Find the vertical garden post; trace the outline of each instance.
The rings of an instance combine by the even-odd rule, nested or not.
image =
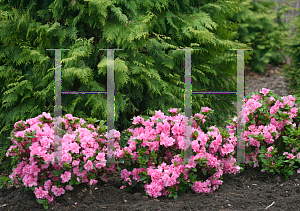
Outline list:
[[[191,53],[191,49],[175,49],[178,50],[185,50],[185,75],[184,79],[185,85],[185,93],[184,97],[185,113],[184,138],[184,159],[190,159],[192,154],[191,143],[190,139],[192,134],[191,126],[187,126],[189,121],[192,116],[192,97],[191,99],[192,94],[203,94],[201,93],[210,94],[230,94],[232,93],[219,91],[214,93],[204,92],[192,92],[192,78],[191,76],[192,72],[191,68],[192,66]],[[245,97],[244,92],[245,92],[244,79],[244,50],[254,50],[252,49],[228,49],[231,50],[237,50],[237,91],[235,92],[237,95],[237,114],[239,114],[241,110],[243,111],[245,110],[241,108],[242,104],[244,107],[243,101]],[[243,139],[242,137],[244,129],[240,124],[241,122],[244,126],[245,121],[244,117],[244,113],[242,112],[241,120],[239,119],[240,115],[238,117],[237,131],[236,131],[238,143],[237,141],[237,163],[245,163],[245,149]],[[197,48],[192,50],[198,50]],[[188,79],[191,78],[191,80]],[[238,137],[241,136],[241,138]]]
[[[247,50],[254,50],[252,49],[228,49],[231,50],[237,50],[237,112],[238,116],[237,121],[238,119],[237,126],[237,132],[236,130],[237,138],[237,163],[245,163],[245,150],[244,141],[243,137],[245,124],[244,105],[244,97],[245,99],[244,93],[245,89],[244,88],[244,51]],[[240,111],[242,111],[242,115],[239,115]],[[243,104],[243,109],[242,107]]]
[[[54,154],[57,162],[62,162],[62,137],[61,122],[62,114],[61,103],[62,99],[61,98],[61,94],[107,94],[107,109],[108,113],[107,126],[107,151],[108,163],[119,163],[117,160],[116,162],[113,155],[114,153],[113,149],[114,131],[114,107],[115,109],[114,100],[115,91],[114,72],[114,50],[124,50],[122,49],[98,49],[101,50],[108,50],[107,55],[108,53],[107,60],[108,58],[107,65],[107,92],[103,92],[93,91],[92,92],[84,91],[76,92],[78,91],[61,91],[62,78],[61,77],[62,73],[61,70],[61,50],[71,50],[69,49],[45,49],[48,50],[55,50],[55,62],[54,81],[55,105],[54,109],[55,127],[54,139],[55,145],[54,150]],[[60,76],[60,77],[55,77],[55,75]],[[100,162],[106,162],[105,160]],[[58,135],[58,130],[60,132]]]
[[[115,95],[114,64],[114,50],[124,50],[122,49],[98,49],[101,50],[107,50],[107,159],[108,163],[120,163],[116,161],[115,160],[113,154],[114,154],[113,147],[114,134],[115,108],[114,99],[115,101]]]
[[[192,79],[191,75],[192,73],[191,68],[192,64],[191,55],[191,50],[201,50],[199,49],[193,49],[187,48],[185,49],[175,49],[178,50],[184,50],[185,52],[185,72],[184,83],[185,87],[184,102],[185,109],[184,111],[185,115],[184,128],[184,160],[189,159],[192,155],[191,143],[190,139],[192,135],[192,127],[188,125],[192,116],[192,88],[191,83],[192,85]]]
[[[55,83],[54,90],[55,97],[54,116],[54,122],[55,120],[54,127],[54,160],[59,163],[62,161],[62,135],[61,120],[62,116],[61,101],[61,81],[62,83],[61,76],[61,51],[64,50],[71,50],[69,49],[45,49],[48,50],[54,50],[55,57],[55,61],[54,65],[55,67],[54,76],[54,85]],[[55,77],[56,74],[57,77]]]

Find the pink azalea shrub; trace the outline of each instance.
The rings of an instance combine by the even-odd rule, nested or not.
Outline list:
[[[126,147],[122,148],[123,152],[117,155],[120,161],[124,161],[124,164],[117,165],[122,179],[127,183],[120,188],[130,190],[140,182],[145,182],[144,187],[147,195],[156,198],[162,195],[177,198],[178,194],[178,190],[185,191],[191,189],[198,193],[210,193],[216,190],[223,183],[222,178],[222,174],[232,173],[236,174],[240,170],[239,166],[235,165],[234,148],[236,145],[236,139],[233,134],[223,133],[221,134],[218,128],[211,126],[207,135],[200,129],[199,124],[206,122],[204,114],[213,112],[210,108],[203,107],[201,114],[196,114],[192,121],[192,126],[186,126],[189,134],[189,140],[185,140],[184,131],[185,116],[180,114],[176,115],[177,109],[169,109],[173,116],[166,116],[160,111],[156,111],[154,116],[146,121],[139,116],[134,118],[132,127],[126,131],[130,136]],[[184,151],[187,150],[189,145],[185,143],[191,143],[193,156],[188,160],[184,160]]]
[[[245,98],[245,108],[238,114],[241,119],[244,112],[245,124],[245,131],[242,137],[245,143],[246,154],[245,158],[246,162],[249,166],[257,167],[262,166],[262,170],[285,175],[285,176],[288,181],[288,175],[292,175],[297,167],[298,168],[297,173],[300,173],[300,168],[296,164],[300,164],[300,126],[300,109],[294,106],[298,101],[292,95],[281,97],[281,98],[268,89],[263,88],[258,92],[252,94],[251,99]],[[237,119],[235,118],[229,121],[230,125],[226,127],[229,128],[229,133],[236,130]]]
[[[13,156],[18,160],[18,164],[9,177],[17,184],[22,183],[29,189],[33,190],[38,199],[43,199],[42,203],[47,207],[47,203],[53,201],[54,197],[64,194],[66,190],[73,190],[73,184],[86,183],[91,186],[98,182],[95,178],[100,170],[103,173],[101,179],[107,183],[107,177],[106,173],[111,174],[116,170],[115,164],[106,164],[106,160],[105,155],[107,150],[106,143],[107,140],[101,138],[105,129],[97,127],[97,129],[91,124],[85,124],[85,120],[74,117],[70,114],[65,115],[62,119],[63,136],[61,146],[55,153],[54,148],[54,128],[53,121],[50,114],[45,113],[35,118],[17,122],[14,126],[16,131],[13,134],[12,140],[13,144],[8,150],[6,156]],[[114,136],[117,140],[115,144],[116,149],[120,148],[117,141],[120,139],[120,133],[115,131]],[[56,163],[54,159],[55,155],[63,160]]]

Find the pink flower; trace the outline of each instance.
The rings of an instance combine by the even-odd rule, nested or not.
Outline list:
[[[81,147],[76,143],[71,143],[70,142],[69,147],[72,153],[76,153],[79,154],[79,150]]]
[[[51,191],[53,192],[55,196],[59,196],[65,193],[65,190],[62,188],[57,188],[57,186],[52,186],[52,187]]]
[[[267,148],[267,151],[270,152],[275,148],[272,146],[271,146]]]
[[[260,146],[260,142],[252,138],[249,139],[251,145],[254,146],[259,147]]]
[[[62,183],[66,183],[66,182],[70,181],[71,177],[71,172],[69,171],[67,171],[63,174],[61,174]]]
[[[144,119],[139,116],[138,117],[134,117],[133,120],[132,124],[134,124],[135,125],[140,123],[140,120],[143,124],[144,120]]]
[[[77,166],[79,166],[80,161],[78,160],[74,160],[72,163],[72,167]]]
[[[266,159],[267,159],[272,156],[271,154],[267,153],[265,153]]]
[[[28,174],[24,176],[22,182],[23,180],[23,184],[27,187],[30,187],[37,186],[37,178],[34,178],[32,175],[28,175]]]
[[[87,157],[88,158],[93,157],[96,152],[96,150],[91,148],[87,148],[83,150],[82,151],[83,155]]]
[[[62,154],[62,161],[65,161],[67,163],[71,163],[73,158],[72,157],[70,153],[64,152]]]
[[[116,150],[115,155],[120,158],[122,158],[126,155],[125,154],[124,150]]]
[[[114,151],[112,149],[108,149],[107,153],[107,157],[110,158],[112,158],[113,154],[114,156]]]
[[[41,164],[41,169],[47,169],[48,168],[50,164],[49,163],[47,164]]]
[[[54,157],[53,158],[53,153],[51,154],[46,153],[43,157],[46,162],[48,162],[52,161]]]
[[[208,158],[208,162],[207,163],[210,167],[214,167],[218,168],[218,167],[220,163],[220,161],[218,161],[218,159],[216,157],[210,156],[210,158]]]
[[[175,108],[167,110],[170,111],[172,113],[177,113],[177,108]]]
[[[212,109],[209,109],[211,108],[206,107],[202,107],[202,112],[207,112]]]
[[[50,179],[48,180],[44,183],[44,189],[48,191],[52,188],[51,187],[52,183]]]
[[[67,190],[68,190],[72,191],[74,188],[72,186],[68,185],[64,188]]]
[[[162,174],[161,170],[155,169],[149,169],[148,171],[147,169],[147,174],[151,176],[151,180],[154,181],[159,180],[161,178]]]
[[[157,198],[157,197],[162,195],[161,191],[163,190],[163,185],[160,183],[155,182],[151,182],[150,185],[146,184],[145,187],[147,193],[152,197]]]
[[[97,183],[98,181],[94,179],[91,179],[88,184],[89,185],[93,185]]]
[[[42,199],[47,197],[48,195],[48,191],[44,191],[42,188],[42,187],[37,188],[36,186],[35,189],[34,193],[36,197],[37,198]]]
[[[263,94],[265,95],[263,96],[266,96],[270,90],[271,89],[268,89],[262,88],[262,91],[258,91]]]
[[[40,139],[41,146],[46,148],[50,148],[50,144],[53,143],[53,140],[49,138],[45,137],[42,137],[41,141]]]
[[[296,157],[292,155],[294,154],[288,154],[287,158],[292,159],[293,159],[295,158]]]
[[[105,161],[105,153],[98,153],[98,155],[96,157],[97,160],[100,161]]]
[[[188,165],[187,163],[186,168],[195,168],[197,164],[197,163],[193,161],[194,160],[189,158],[188,161]]]
[[[88,171],[93,170],[93,164],[91,160],[87,160],[89,161],[84,165],[84,168]]]
[[[224,144],[222,149],[221,147],[221,152],[224,154],[228,154],[234,151],[234,146],[231,144],[225,144]]]
[[[126,169],[122,169],[124,170],[121,170],[121,177],[122,179],[127,178],[131,175],[131,172]]]
[[[164,145],[166,147],[172,146],[174,144],[175,140],[173,138],[169,138],[166,134],[162,133],[160,139],[160,145]]]
[[[197,193],[203,192],[204,193],[208,193],[210,192],[210,188],[207,187],[210,186],[210,181],[209,183],[207,182],[196,181],[191,188],[193,190]]]
[[[100,169],[101,169],[101,168],[106,166],[106,161],[99,161],[101,162],[97,162],[95,165],[95,168]]]
[[[55,181],[59,181],[59,177],[58,176],[54,176],[52,180]]]
[[[108,182],[108,179],[106,173],[104,173],[101,178],[102,181],[107,182]]]

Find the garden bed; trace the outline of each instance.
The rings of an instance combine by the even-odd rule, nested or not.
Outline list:
[[[245,171],[235,175],[224,175],[224,183],[213,193],[202,195],[204,194],[186,193],[181,193],[177,199],[165,197],[160,197],[156,199],[145,196],[144,197],[140,188],[131,193],[120,189],[121,183],[120,177],[116,175],[110,178],[107,185],[98,178],[99,182],[91,187],[85,184],[75,186],[73,191],[69,191],[54,200],[58,203],[57,205],[54,201],[49,204],[49,210],[59,210],[63,211],[72,210],[96,210],[123,211],[128,210],[132,211],[143,210],[152,211],[167,210],[199,210],[203,211],[208,210],[212,211],[216,210],[220,211],[225,210],[253,210],[257,211],[262,210],[269,210],[273,211],[278,210],[299,210],[300,174],[294,173],[287,182],[283,175],[275,175],[272,173],[260,172],[261,168],[246,167]],[[43,205],[37,204],[35,194],[31,191],[25,191],[25,186],[19,187],[3,187],[0,191],[0,210],[14,211],[27,210],[44,210]]]

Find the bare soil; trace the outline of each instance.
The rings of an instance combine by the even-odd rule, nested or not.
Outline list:
[[[49,210],[65,211],[70,210],[85,210],[134,211],[140,210],[155,211],[172,210],[176,211],[183,210],[219,211],[236,210],[236,211],[245,210],[257,211],[262,210],[278,211],[287,210],[300,210],[299,194],[300,192],[300,174],[294,173],[287,182],[283,175],[274,175],[273,173],[261,172],[261,168],[246,167],[245,170],[235,175],[224,175],[224,182],[214,193],[204,194],[196,194],[191,189],[190,193],[180,193],[177,199],[170,198],[162,196],[155,199],[143,195],[142,187],[137,188],[132,192],[125,191],[120,189],[121,184],[121,178],[115,174],[109,178],[109,183],[104,183],[99,179],[97,185],[89,186],[86,184],[82,184],[75,186],[73,191],[68,191],[63,195],[57,198],[49,204]],[[25,187],[21,186],[17,188],[14,186],[10,187],[6,186],[0,189],[0,210],[14,211],[37,210],[44,210],[43,205],[37,203],[34,193],[31,191],[25,191]]]

